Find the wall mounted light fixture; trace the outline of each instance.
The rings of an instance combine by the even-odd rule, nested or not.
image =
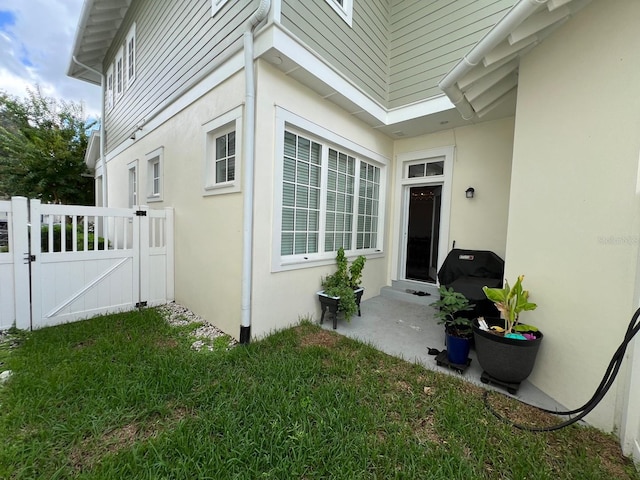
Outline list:
[[[474,198],[475,189],[473,187],[469,187],[465,192],[466,199],[467,198]]]

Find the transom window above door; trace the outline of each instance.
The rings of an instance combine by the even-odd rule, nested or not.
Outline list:
[[[436,176],[442,176],[444,173],[444,160],[431,160],[415,163],[410,163],[406,165],[405,178],[418,178]]]

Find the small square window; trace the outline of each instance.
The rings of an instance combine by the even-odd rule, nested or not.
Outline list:
[[[242,108],[239,107],[204,125],[205,141],[205,147],[203,171],[204,179],[204,195],[236,192],[240,190],[239,167],[239,148],[241,144],[240,133],[242,128],[241,123]]]

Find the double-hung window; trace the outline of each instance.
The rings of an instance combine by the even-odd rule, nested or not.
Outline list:
[[[112,63],[107,71],[106,78],[106,97],[105,101],[106,105],[106,109],[109,110],[113,108],[114,104],[114,68]]]
[[[124,61],[123,50],[121,47],[115,59],[115,93],[116,100],[120,98],[124,92]]]
[[[203,173],[203,195],[215,195],[239,192],[241,184],[240,179],[241,156],[240,151],[242,140],[242,107],[237,107],[203,125],[203,130],[205,141]]]
[[[126,79],[126,87],[129,88],[135,79],[137,63],[136,65],[136,27],[135,22],[130,29],[127,35],[125,43],[126,71],[125,77]]]
[[[349,254],[357,255],[382,251],[382,190],[385,165],[339,145],[285,125],[282,142],[282,172],[279,196],[280,224],[275,226],[278,231],[274,239],[279,245],[279,261],[273,262],[276,269],[308,262],[335,258],[335,252],[341,247]]]

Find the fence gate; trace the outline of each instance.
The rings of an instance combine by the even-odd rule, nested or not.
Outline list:
[[[13,198],[9,206],[0,204],[0,216],[3,208],[7,209],[7,220],[9,235],[30,238],[29,248],[20,247],[19,241],[9,245],[7,255],[0,254],[0,281],[13,270],[13,313],[0,318],[3,323],[15,323],[18,328],[38,328],[70,322],[100,314],[129,310],[142,306],[154,306],[174,299],[173,270],[173,209],[152,210],[142,206],[140,210],[132,209],[42,204],[37,200],[31,200],[28,210],[26,198]],[[0,297],[2,311],[10,312],[10,302],[3,300],[5,289],[3,285]],[[3,259],[12,268],[4,268]],[[26,224],[29,211],[30,225]],[[6,297],[11,295],[7,288]]]

